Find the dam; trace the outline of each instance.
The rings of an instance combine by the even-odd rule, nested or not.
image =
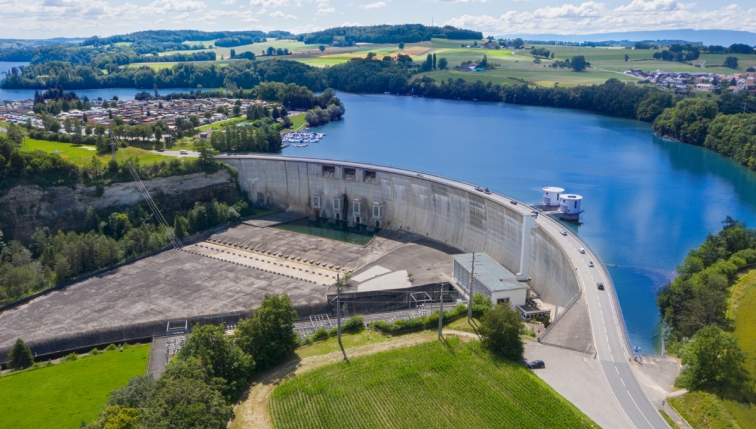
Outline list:
[[[237,169],[237,182],[253,205],[277,209],[276,220],[254,219],[217,229],[187,243],[183,251],[168,250],[92,275],[0,313],[0,364],[17,337],[25,339],[37,356],[44,357],[79,349],[129,341],[146,340],[164,330],[167,322],[186,318],[191,325],[229,314],[244,316],[268,294],[288,294],[301,319],[334,313],[328,290],[340,272],[352,272],[360,290],[405,288],[408,295],[412,291],[433,293],[439,285],[452,284],[452,254],[483,252],[509,271],[551,311],[552,325],[538,337],[542,342],[589,353],[594,350],[588,310],[583,294],[586,282],[576,270],[585,263],[576,258],[591,257],[615,300],[610,278],[595,254],[580,255],[576,249],[588,247],[573,235],[561,236],[561,225],[520,202],[459,181],[413,171],[361,163],[261,155],[219,155],[218,159]],[[316,220],[368,231],[375,236],[365,245],[311,236],[276,227],[309,220]],[[626,335],[620,314],[620,333],[626,343]],[[379,311],[397,310],[383,306]]]
[[[554,308],[551,319],[557,319],[578,296],[580,292],[573,266],[552,234],[530,221],[534,218],[532,208],[504,196],[478,191],[473,185],[421,173],[361,163],[286,157],[247,155],[219,155],[217,159],[237,168],[239,185],[247,194],[252,204],[272,207],[334,222],[347,222],[351,227],[378,228],[406,231],[458,249],[460,253],[484,252],[510,271],[529,278],[528,284],[543,300]]]

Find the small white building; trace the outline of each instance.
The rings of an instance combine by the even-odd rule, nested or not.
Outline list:
[[[581,208],[582,196],[574,194],[561,194],[559,201],[559,211],[558,216],[564,220],[579,221],[580,215],[583,211]]]
[[[559,206],[560,204],[559,200],[560,196],[564,191],[564,188],[545,186],[543,188],[543,206]]]
[[[491,298],[494,305],[507,302],[513,308],[525,305],[528,294],[528,286],[517,281],[515,274],[505,268],[486,254],[475,252],[475,263],[474,278],[472,282],[473,293],[480,293]],[[453,279],[465,292],[469,294],[471,268],[473,253],[464,254],[452,255],[453,261]]]

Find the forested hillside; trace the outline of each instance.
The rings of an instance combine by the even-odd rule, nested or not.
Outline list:
[[[430,27],[420,24],[405,24],[399,25],[353,26],[333,28],[297,36],[297,40],[302,41],[307,44],[330,44],[336,41],[343,41],[347,46],[356,43],[413,43],[431,40],[431,38],[466,39],[480,40],[484,37],[481,32],[456,28],[451,26],[437,27]]]

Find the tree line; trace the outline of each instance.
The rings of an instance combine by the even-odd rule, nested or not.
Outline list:
[[[466,39],[480,40],[484,37],[481,32],[456,28],[451,26],[437,27],[432,27],[419,24],[404,24],[398,25],[354,26],[337,27],[315,32],[297,35],[297,39],[307,44],[331,44],[335,42],[342,41],[348,46],[358,43],[413,43],[432,40],[431,38]]]
[[[727,315],[730,286],[735,282],[737,273],[743,268],[756,262],[756,229],[747,227],[744,223],[727,217],[720,232],[709,235],[700,247],[690,251],[681,264],[676,269],[678,276],[659,291],[657,301],[667,333],[667,349],[682,358],[683,369],[675,384],[688,389],[717,389],[721,396],[739,391],[737,399],[753,403],[755,394],[742,365],[746,358],[736,339],[731,333],[732,321]]]
[[[82,215],[75,229],[65,232],[59,229],[55,234],[46,227],[37,228],[30,238],[27,247],[20,240],[11,240],[5,243],[0,232],[0,304],[12,302],[78,276],[106,268],[126,260],[161,249],[169,244],[168,231],[162,228],[151,213],[138,205],[122,211],[98,212],[89,207]],[[250,215],[251,210],[243,198],[228,204],[214,200],[207,202],[197,202],[189,210],[181,210],[175,202],[165,201],[161,211],[168,220],[173,222],[176,235],[180,238]]]
[[[659,135],[671,137],[685,143],[706,147],[751,169],[756,171],[756,114],[749,113],[748,106],[756,105],[756,98],[745,92],[736,95],[728,92],[722,94],[718,102],[709,99],[695,98],[685,99],[666,109],[654,120],[654,131]]]

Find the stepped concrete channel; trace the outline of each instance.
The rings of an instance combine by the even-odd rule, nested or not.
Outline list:
[[[590,330],[595,351],[594,358],[599,362],[603,379],[595,379],[604,391],[612,393],[611,406],[619,405],[623,415],[601,418],[603,425],[612,427],[669,428],[641,387],[631,365],[633,358],[624,322],[611,278],[597,255],[573,234],[562,235],[560,223],[547,216],[538,216],[529,232],[529,251],[520,258],[524,218],[533,214],[533,208],[500,194],[483,192],[473,185],[430,174],[371,164],[322,159],[259,155],[219,155],[218,159],[237,168],[239,183],[253,203],[330,219],[335,216],[331,200],[339,197],[349,205],[355,198],[360,199],[370,208],[373,203],[381,204],[380,223],[381,228],[409,231],[466,252],[484,252],[514,273],[524,266],[528,267],[529,284],[554,310],[552,317],[557,320],[550,332],[559,328],[559,320],[565,313],[587,311],[588,320],[567,323],[571,329],[581,326]],[[316,212],[312,205],[316,195],[322,200]],[[597,282],[605,284],[605,290],[597,290]],[[566,341],[572,335],[568,332],[561,335]]]

